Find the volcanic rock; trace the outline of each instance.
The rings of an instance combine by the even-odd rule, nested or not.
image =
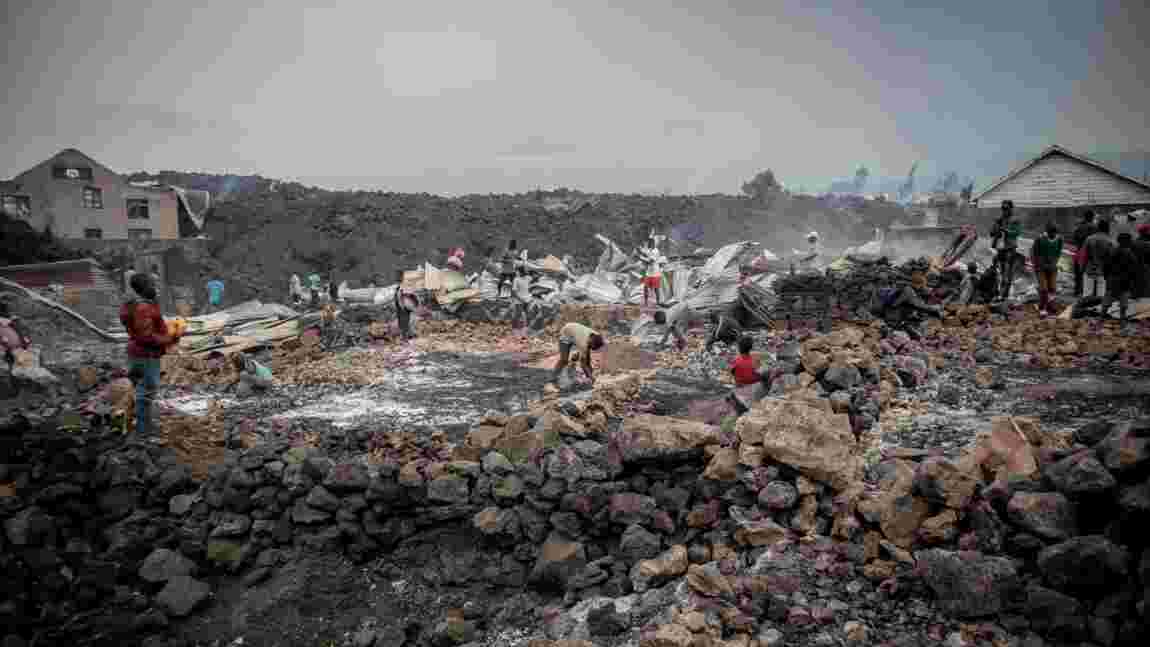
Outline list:
[[[1061,492],[1069,496],[1099,494],[1105,492],[1116,486],[1117,480],[1090,451],[1081,451],[1047,466],[1043,472],[1045,477]]]
[[[960,618],[970,618],[994,615],[1004,610],[1019,587],[1019,578],[1013,562],[1005,558],[987,556],[976,552],[955,552],[936,549],[916,552],[915,556],[926,583],[936,595],[938,606],[945,612]]]
[[[1061,494],[1053,493],[1041,493],[1019,492],[1012,496],[1007,506],[1007,513],[1009,520],[1029,532],[1044,538],[1055,541],[1064,540],[1077,533],[1077,514],[1074,504]]]
[[[1085,599],[1096,599],[1121,588],[1128,578],[1130,567],[1130,555],[1126,549],[1113,543],[1104,536],[1093,535],[1076,537],[1046,548],[1039,553],[1037,562],[1039,570],[1050,587],[1063,593]]]

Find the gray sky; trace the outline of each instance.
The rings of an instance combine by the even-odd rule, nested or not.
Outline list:
[[[818,188],[866,163],[874,176],[903,174],[916,159],[924,175],[953,169],[983,179],[1004,172],[1018,156],[1057,142],[1079,152],[1141,150],[1150,147],[1149,49],[1137,32],[1150,27],[1148,3],[1131,1],[939,0],[939,8],[908,8],[909,3],[880,0],[864,3],[811,0],[692,2],[660,0],[549,2],[545,0],[464,2],[202,0],[194,3],[159,0],[7,0],[3,20],[5,103],[0,118],[4,141],[0,175],[10,177],[65,147],[77,147],[119,171],[169,169],[253,173],[325,186],[455,194],[520,191],[556,185],[598,191],[734,192],[758,170],[770,167],[786,185]]]

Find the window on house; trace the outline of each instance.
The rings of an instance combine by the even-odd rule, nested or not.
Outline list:
[[[149,218],[149,208],[148,199],[130,198],[126,200],[128,218],[131,220],[143,220]]]
[[[83,191],[83,205],[85,208],[96,209],[103,209],[102,195],[102,191],[100,188],[92,187],[85,187]]]
[[[53,177],[57,179],[62,179],[83,180],[90,181],[92,178],[92,169],[89,167],[77,167],[61,165],[53,166]]]
[[[151,229],[128,229],[128,236],[130,240],[146,240],[151,239],[152,235]]]
[[[2,202],[2,209],[5,214],[13,218],[28,219],[30,216],[30,200],[29,196],[13,195],[3,195],[0,199]]]
[[[86,239],[102,239],[102,229],[98,228],[86,228],[84,231],[84,235]]]

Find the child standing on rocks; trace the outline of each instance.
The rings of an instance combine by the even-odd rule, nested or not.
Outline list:
[[[157,295],[153,279],[149,274],[137,273],[130,278],[130,284],[137,297],[125,303],[121,308],[120,318],[129,336],[127,351],[129,362],[129,375],[136,387],[136,432],[144,437],[152,432],[151,407],[160,384],[161,374],[161,359],[168,349],[180,340],[168,334],[167,327],[156,299]]]

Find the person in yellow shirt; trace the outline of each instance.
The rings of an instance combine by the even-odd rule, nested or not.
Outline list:
[[[557,386],[559,377],[564,368],[568,367],[572,349],[579,351],[581,368],[593,385],[595,381],[590,356],[590,352],[601,350],[606,344],[605,340],[599,333],[587,326],[573,322],[567,324],[560,330],[559,343],[559,358],[550,381]]]

